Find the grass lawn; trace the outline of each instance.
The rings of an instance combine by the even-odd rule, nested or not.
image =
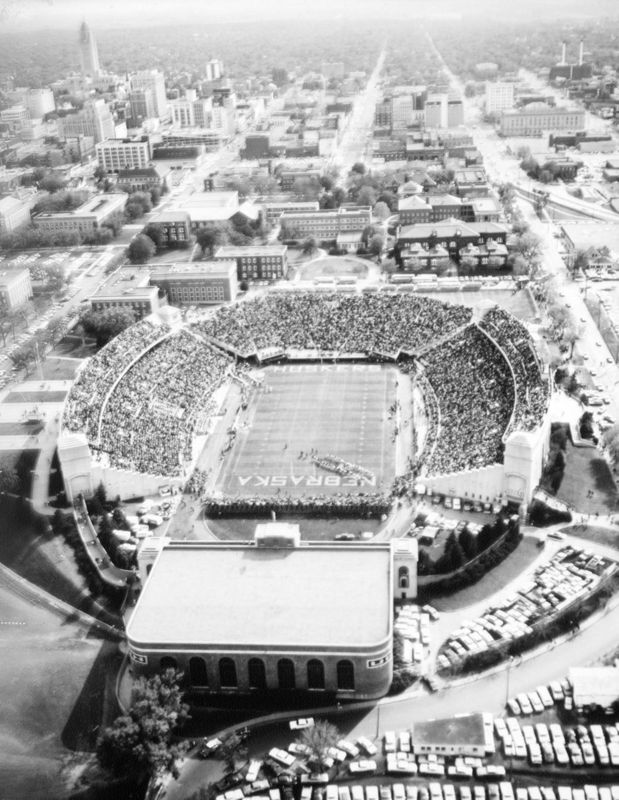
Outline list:
[[[35,435],[39,433],[43,430],[43,424],[39,422],[32,423],[12,422],[2,422],[0,425],[0,436],[24,436]]]
[[[84,636],[82,627],[14,594],[0,586],[1,631],[0,644],[0,759],[1,797],[9,799],[47,800],[64,797],[74,788],[75,777],[91,759],[99,728],[110,723],[117,712],[113,683],[119,660],[117,644]]]
[[[29,449],[27,450],[0,450],[0,462],[5,469],[15,469],[20,478],[21,483],[20,492],[24,497],[29,497],[31,493],[33,476],[31,471],[35,468],[38,457],[40,451],[36,449]],[[3,521],[0,516],[0,528]]]
[[[617,548],[619,545],[619,531],[616,527],[614,528],[590,525],[573,525],[562,529],[566,534],[571,535],[603,545]]]
[[[569,504],[582,513],[593,514],[597,513],[606,514],[615,511],[617,504],[617,489],[611,472],[607,463],[595,448],[582,448],[574,447],[568,440],[566,454],[566,466],[563,478],[557,493],[557,498]],[[592,497],[587,495],[592,491]]]
[[[56,356],[63,356],[78,359],[85,358],[92,355],[96,352],[96,345],[94,339],[86,338],[84,346],[80,336],[74,335],[67,335],[56,345],[54,349],[48,357],[48,360]]]
[[[101,615],[105,621],[113,624],[117,618],[99,610],[94,604],[84,579],[78,571],[73,552],[62,538],[44,534],[48,524],[45,518],[31,512],[30,505],[6,496],[0,496],[0,561],[24,578],[71,605],[94,616]],[[114,606],[105,598],[100,598],[100,603],[111,611]]]
[[[389,487],[395,475],[395,447],[391,439],[393,422],[388,420],[387,409],[395,397],[396,369],[377,365],[339,365],[302,364],[264,368],[264,387],[255,390],[248,410],[247,425],[242,427],[231,450],[223,461],[217,489],[230,496],[272,496],[280,493],[294,496],[343,492],[355,494]],[[312,449],[322,456],[330,454],[370,470],[372,478],[343,477],[316,467],[310,458],[300,458],[300,451],[306,453]]]
[[[72,380],[78,367],[81,363],[81,359],[74,358],[68,359],[66,357],[62,358],[52,357],[47,357],[41,366],[44,380]]]
[[[10,403],[27,403],[42,402],[59,403],[63,401],[68,392],[62,390],[60,391],[14,391],[9,393],[3,402]]]
[[[511,581],[530,566],[540,553],[536,537],[525,536],[514,551],[500,564],[484,575],[480,581],[449,596],[436,598],[430,602],[439,610],[449,611],[476,604],[502,589]]]

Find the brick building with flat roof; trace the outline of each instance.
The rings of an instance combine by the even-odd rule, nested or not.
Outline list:
[[[234,258],[215,262],[184,262],[172,264],[159,265],[151,268],[150,283],[165,292],[170,303],[177,305],[187,304],[198,305],[207,305],[234,301],[238,291],[237,274],[237,265]]]
[[[112,308],[130,309],[134,314],[136,321],[156,311],[160,305],[158,294],[158,288],[149,284],[150,272],[148,268],[123,268],[114,273],[110,277],[96,292],[90,299],[91,308],[95,311],[100,311]]]
[[[33,219],[34,226],[49,231],[60,231],[84,233],[90,233],[100,228],[106,222],[113,218],[122,216],[127,199],[127,195],[123,193],[110,193],[106,194],[98,194],[92,197],[79,207],[69,211],[53,213],[39,213]]]
[[[285,276],[287,269],[287,246],[283,245],[249,245],[247,246],[222,246],[216,251],[214,256],[216,260],[227,259],[234,259],[237,266],[237,276],[239,280],[278,280]]]
[[[374,699],[387,693],[392,679],[393,592],[400,594],[404,569],[409,596],[415,597],[417,551],[414,539],[406,552],[396,552],[389,542],[372,544],[300,542],[297,525],[270,523],[258,526],[254,543],[148,541],[138,557],[143,588],[126,623],[130,657],[136,673],[153,673],[169,667],[180,667],[194,690],[222,693],[248,693],[271,690],[322,693],[344,699]]]

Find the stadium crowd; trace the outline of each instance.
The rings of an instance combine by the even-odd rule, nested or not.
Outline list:
[[[517,429],[532,430],[539,426],[546,410],[549,397],[548,383],[542,373],[530,335],[522,323],[502,308],[496,307],[487,312],[479,323],[481,328],[489,334],[506,355],[513,369],[516,386],[516,403],[514,416],[509,431]]]
[[[277,513],[300,513],[320,517],[330,514],[354,517],[375,517],[388,513],[392,500],[388,494],[355,492],[354,494],[340,493],[329,495],[302,496],[296,497],[285,494],[270,496],[226,497],[216,499],[210,498],[205,503],[205,512],[208,516],[215,517],[221,516],[268,515],[273,511]]]
[[[437,474],[472,469],[502,462],[502,438],[508,425],[514,404],[514,390],[512,377],[506,360],[486,335],[475,326],[471,326],[454,338],[442,343],[424,356],[426,375],[434,391],[440,407],[440,420],[435,447],[426,464],[428,474]]]
[[[218,310],[214,316],[195,324],[200,331],[235,349],[240,354],[247,355],[270,348],[374,354],[378,353],[396,355],[401,349],[412,351],[468,323],[471,319],[472,309],[448,304],[428,297],[382,293],[348,295],[320,292],[294,292],[269,294]]]
[[[146,348],[169,332],[169,327],[164,324],[157,325],[146,318],[125,330],[102,349],[95,357],[91,358],[80,372],[68,396],[63,418],[63,427],[70,431],[84,431],[91,440],[96,438],[100,414],[106,396],[114,382],[123,369]]]
[[[108,454],[110,466],[161,475],[178,475],[183,473],[183,464],[190,460],[193,429],[212,393],[222,382],[232,362],[230,358],[215,350],[203,340],[186,330],[182,330],[145,354],[121,379],[103,412],[101,428],[100,449]]]

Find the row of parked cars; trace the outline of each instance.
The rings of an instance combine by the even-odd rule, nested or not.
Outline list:
[[[516,639],[533,631],[533,625],[547,617],[559,612],[580,598],[584,598],[597,588],[601,581],[616,569],[616,565],[608,560],[568,545],[556,553],[549,562],[536,570],[533,579],[525,585],[514,595],[506,597],[500,604],[495,605],[474,621],[464,623],[443,644],[437,662],[439,668],[445,669],[457,665],[470,655],[482,652],[490,647]]]
[[[440,616],[438,611],[429,605],[421,607],[414,605],[405,605],[398,610],[393,630],[401,637],[402,647],[402,660],[409,664],[422,662],[427,655],[427,649],[430,644],[430,622],[438,620]]]
[[[495,719],[495,731],[502,743],[502,752],[505,757],[527,758],[533,766],[551,765],[579,767],[588,766],[613,767],[619,766],[619,728],[615,725],[580,725],[574,728],[563,729],[559,724],[547,724],[541,722],[534,725],[523,725],[513,716],[504,720],[500,718]]]
[[[569,679],[565,678],[561,681],[553,681],[547,686],[538,686],[534,691],[521,693],[507,701],[507,707],[510,713],[514,716],[528,715],[540,713],[554,706],[562,707],[569,712],[573,707],[573,692]]]
[[[299,800],[619,800],[619,784],[604,786],[587,784],[582,787],[533,785],[526,787],[514,787],[511,782],[503,780],[484,785],[480,784],[471,785],[465,784],[458,785],[436,781],[431,781],[426,784],[408,783],[397,783],[381,785],[354,785],[329,783],[325,786],[301,786]],[[282,792],[278,787],[253,795],[254,800],[284,800],[289,792]],[[243,800],[246,796],[241,789],[234,789],[217,796],[216,800]]]

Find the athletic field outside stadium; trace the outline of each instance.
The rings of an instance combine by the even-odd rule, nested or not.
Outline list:
[[[223,460],[216,487],[224,496],[271,496],[276,495],[305,496],[344,493],[375,492],[389,489],[395,475],[394,419],[388,419],[388,410],[396,398],[396,381],[400,372],[395,368],[372,364],[324,364],[312,363],[265,367],[262,371],[264,378],[263,387],[254,389],[234,444]],[[315,466],[309,456],[300,458],[301,452],[307,454],[313,449],[318,456],[330,454],[369,470],[374,477],[368,479],[338,475]]]

